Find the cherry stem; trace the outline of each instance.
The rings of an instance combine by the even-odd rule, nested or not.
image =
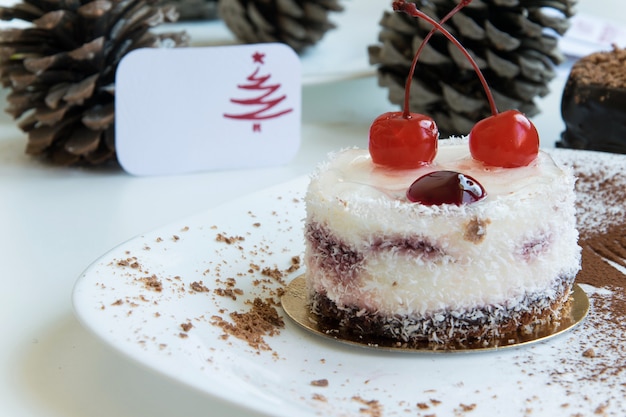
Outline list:
[[[423,48],[434,32],[438,30],[459,49],[468,60],[476,73],[485,91],[492,115],[497,115],[498,111],[492,94],[482,72],[475,61],[468,52],[455,37],[446,30],[442,25],[446,21],[454,14],[463,7],[469,4],[472,0],[463,0],[450,12],[439,23],[422,12],[418,10],[414,3],[408,3],[404,0],[396,0],[393,3],[393,11],[401,11],[411,16],[420,18],[431,24],[433,28],[423,40],[414,57],[405,88],[405,98],[403,115],[404,119],[409,117],[409,89],[415,68],[417,59]]]
[[[406,82],[405,89],[404,108],[403,117],[407,119],[410,115],[409,107],[410,95],[410,89],[416,67],[417,62],[423,50],[430,39],[438,29],[437,27],[433,27],[422,41],[413,58]],[[442,25],[461,9],[473,0],[463,0],[439,21],[439,24]]]

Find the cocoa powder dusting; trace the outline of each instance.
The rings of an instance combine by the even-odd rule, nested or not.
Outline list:
[[[273,305],[269,302],[264,301],[259,298],[255,298],[251,306],[250,310],[244,313],[234,312],[230,314],[231,322],[225,320],[218,316],[212,317],[212,324],[219,326],[227,334],[247,342],[253,348],[258,351],[263,350],[271,350],[270,346],[265,342],[264,336],[274,336],[280,333],[280,329],[284,328],[284,322]]]
[[[624,274],[618,269],[606,261],[609,261],[616,265],[626,268],[626,240],[625,225],[618,225],[609,228],[608,231],[602,234],[589,234],[581,235],[580,244],[582,248],[582,262],[583,268],[577,278],[578,282],[589,284],[598,287],[620,288],[623,292],[625,284]]]
[[[626,374],[626,356],[621,339],[624,332],[626,309],[626,171],[626,160],[623,156],[614,154],[601,154],[569,150],[555,155],[556,159],[571,167],[577,177],[576,188],[577,198],[576,205],[579,235],[579,243],[582,248],[582,268],[577,277],[577,283],[590,285],[588,294],[592,307],[591,314],[581,326],[592,331],[592,336],[581,342],[579,357],[570,357],[550,372],[554,382],[572,393],[580,382],[600,384],[611,387],[610,394],[588,400],[597,404],[594,414],[603,415],[618,415],[605,413],[608,405],[614,404],[616,398],[626,398],[626,385],[623,381]],[[577,373],[578,380],[570,381],[563,376]]]
[[[582,248],[582,268],[577,277],[577,282],[611,290],[618,294],[623,294],[626,287],[626,225],[626,175],[619,164],[610,163],[602,164],[599,157],[592,165],[586,161],[577,161],[576,157],[590,154],[584,153],[579,155],[574,151],[566,153],[573,156],[571,165],[577,178],[576,186],[578,227],[580,234],[579,243]],[[626,316],[626,303],[623,297],[613,297],[611,312],[621,317]]]

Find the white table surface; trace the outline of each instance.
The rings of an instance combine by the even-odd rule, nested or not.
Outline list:
[[[25,137],[3,113],[0,122],[0,415],[13,417],[40,416],[88,417],[173,416],[250,416],[235,407],[193,391],[129,361],[83,329],[72,313],[71,296],[73,284],[86,266],[113,247],[139,234],[218,205],[251,190],[261,189],[309,173],[330,151],[347,146],[366,146],[369,122],[381,112],[396,109],[386,101],[386,92],[378,87],[373,77],[304,87],[303,135],[301,148],[295,159],[286,166],[257,170],[206,173],[182,176],[138,178],[117,170],[95,170],[52,167],[24,155]],[[560,77],[552,83],[552,94],[539,102],[544,111],[534,119],[545,147],[551,147],[563,128],[558,109],[564,78]],[[581,0],[578,10],[601,17],[620,18],[615,12],[623,5],[617,0]]]

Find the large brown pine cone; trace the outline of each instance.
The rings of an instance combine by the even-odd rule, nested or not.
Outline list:
[[[260,43],[277,42],[284,43],[292,47],[296,52],[301,53],[304,49],[317,43],[328,30],[332,29],[336,26],[328,19],[329,12],[344,10],[337,0],[219,0],[219,13],[221,18],[237,38],[244,43]]]
[[[558,34],[562,34],[569,28],[569,17],[573,16],[575,0],[474,0],[444,25],[470,52],[484,73],[494,95],[499,110],[517,109],[532,117],[539,111],[534,100],[549,93],[548,83],[555,77],[554,66],[563,60],[558,48]],[[438,31],[426,46],[417,65],[410,94],[410,111],[426,114],[435,119],[443,136],[467,134],[475,122],[491,114],[485,93],[476,75],[464,56]],[[377,65],[379,84],[389,89],[389,99],[392,103],[402,105],[404,98],[404,89],[412,58],[422,40],[432,28],[429,23],[403,13],[385,12],[380,24],[382,29],[379,35],[380,44],[369,46],[370,63]],[[418,9],[438,21],[457,5],[457,0],[414,0]]]
[[[172,7],[158,8],[152,1],[134,0],[25,0],[12,7],[0,7],[0,18],[4,20],[19,19],[33,24],[25,28],[7,29],[0,31],[0,82],[11,90],[6,111],[19,121],[19,127],[28,134],[27,154],[43,156],[58,164],[98,164],[115,159],[114,118],[115,73],[119,62],[124,55],[138,48],[183,45],[188,41],[185,33],[155,35],[150,32],[151,28],[163,22],[176,20],[177,15]]]

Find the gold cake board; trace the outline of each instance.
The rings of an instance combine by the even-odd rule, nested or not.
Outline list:
[[[305,276],[301,275],[290,282],[281,298],[282,307],[287,315],[297,324],[310,332],[332,340],[351,345],[389,351],[442,353],[461,352],[475,352],[517,347],[549,339],[573,328],[585,318],[589,311],[590,305],[587,295],[578,285],[574,285],[573,291],[569,301],[562,310],[560,320],[544,325],[536,325],[531,333],[516,332],[496,339],[467,344],[444,345],[426,341],[409,344],[390,339],[351,334],[331,324],[324,324],[320,317],[311,312],[307,301]]]

